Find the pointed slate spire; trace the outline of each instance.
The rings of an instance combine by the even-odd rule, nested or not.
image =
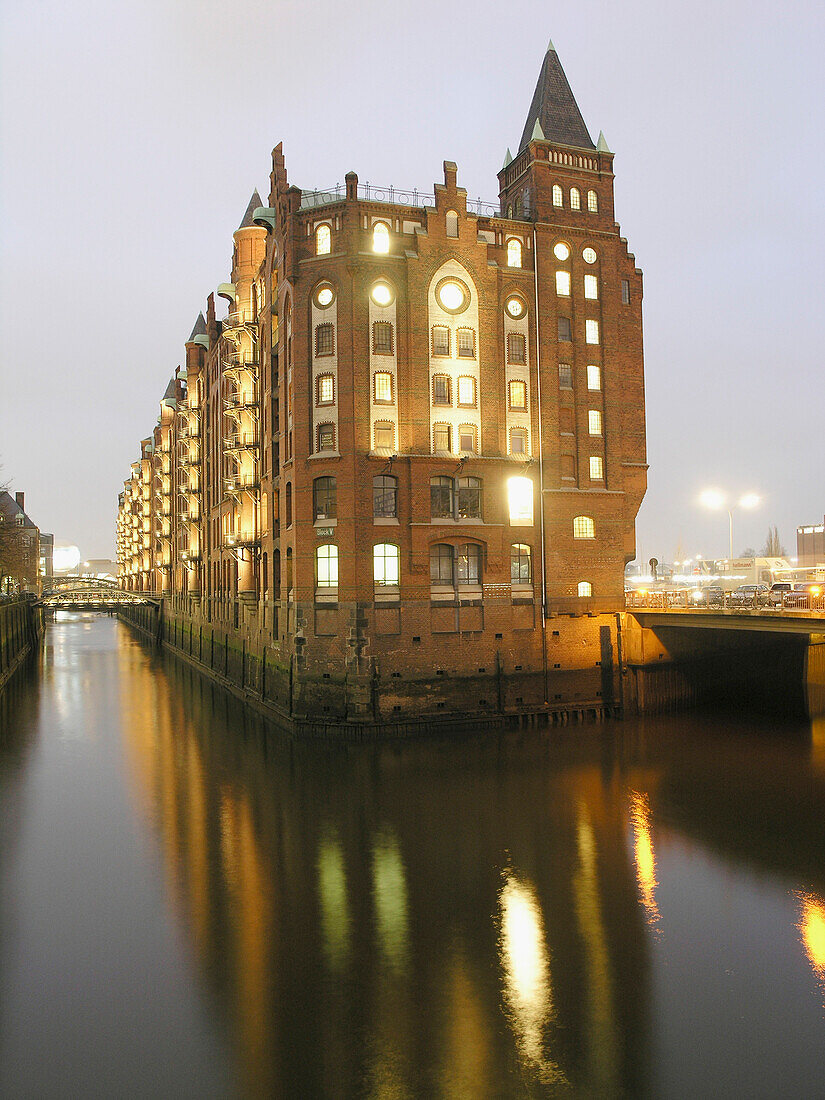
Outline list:
[[[551,41],[544,59],[525,124],[519,148],[520,153],[533,138],[537,122],[545,140],[580,148],[593,149],[594,147],[554,47]]]
[[[255,189],[250,200],[241,223],[238,228],[241,229],[254,226],[253,213],[255,209],[262,206],[263,204],[257,189]]]
[[[504,161],[502,166],[502,170],[506,168],[513,160],[512,154],[508,146],[505,156]]]
[[[170,381],[165,391],[163,400],[176,400],[176,382],[174,376]]]
[[[612,152],[609,148],[604,135],[603,131],[600,131],[598,141],[596,146],[598,151],[609,153]]]
[[[196,336],[208,334],[207,333],[206,323],[202,312],[199,312],[199,314],[189,338],[188,343],[193,342]]]

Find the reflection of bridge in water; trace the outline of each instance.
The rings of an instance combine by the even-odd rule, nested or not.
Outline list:
[[[49,577],[44,580],[42,595],[35,605],[45,610],[97,611],[114,612],[125,606],[148,605],[160,608],[161,599],[149,593],[138,593],[126,591],[113,579],[73,575],[57,577]]]

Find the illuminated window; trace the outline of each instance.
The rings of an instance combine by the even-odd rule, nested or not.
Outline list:
[[[430,584],[452,586],[454,582],[453,561],[454,556],[453,547],[447,544],[434,544],[430,550]]]
[[[522,244],[520,240],[516,239],[510,239],[507,244],[507,265],[510,267],[522,267]]]
[[[454,211],[449,211],[446,215],[446,236],[449,238],[458,238],[459,234],[458,221],[458,214]]]
[[[383,321],[373,322],[373,353],[389,355],[393,354],[393,326],[391,322]]]
[[[377,222],[373,227],[373,233],[372,248],[373,252],[384,254],[388,253],[390,249],[390,236],[388,226],[382,222]]]
[[[451,380],[448,375],[441,374],[433,376],[433,404],[440,406],[449,406],[452,404],[451,397]]]
[[[391,544],[376,544],[373,551],[374,569],[374,586],[397,586],[399,582],[400,551],[398,546]]]
[[[334,325],[331,323],[324,323],[315,327],[315,351],[316,357],[325,356],[334,354]]]
[[[581,210],[581,196],[578,188],[573,187],[570,191],[570,208],[577,211]]]
[[[596,275],[584,275],[584,295],[586,299],[598,300],[598,280]]]
[[[576,516],[573,521],[573,535],[575,539],[587,539],[595,537],[594,521],[591,517],[585,516]]]
[[[315,520],[322,519],[334,519],[337,515],[337,489],[335,477],[326,476],[315,479],[313,483],[313,496],[314,516]]]
[[[394,449],[395,443],[395,428],[393,422],[383,421],[377,421],[374,426],[374,445],[375,449]]]
[[[450,425],[444,424],[436,424],[433,428],[433,443],[435,452],[451,452],[452,448],[452,430]]]
[[[554,207],[562,207],[563,203],[563,194],[561,186],[557,184],[552,187],[552,203]]]
[[[630,304],[630,284],[628,279],[621,279],[621,300],[622,304]]]
[[[580,597],[592,597],[592,582],[582,581],[577,584],[577,595]]]
[[[523,334],[513,333],[509,333],[507,337],[507,358],[509,363],[514,364],[526,364],[526,339]]]
[[[463,477],[458,479],[457,486],[458,519],[481,518],[482,488],[482,483],[480,479],[475,477]]]
[[[511,410],[516,410],[523,411],[527,409],[526,383],[520,380],[513,380],[508,383],[509,397],[509,406]]]
[[[371,296],[375,304],[382,308],[390,305],[394,299],[394,295],[392,289],[388,283],[382,281],[377,283],[372,287]]]
[[[589,319],[585,323],[585,328],[586,344],[599,345],[599,322],[595,320]]]
[[[590,480],[604,480],[603,458],[599,456],[591,456],[589,460],[590,472]]]
[[[458,428],[459,438],[459,450],[463,453],[474,453],[477,451],[476,440],[476,427],[468,425],[463,425]]]
[[[587,194],[587,207],[589,212],[598,212],[598,198],[597,193],[593,190],[589,190]]]
[[[560,456],[560,475],[563,480],[570,480],[575,481],[576,471],[575,456],[571,454],[567,453]]]
[[[457,339],[457,353],[458,357],[469,358],[475,358],[475,333],[473,329],[467,328],[459,328],[456,333]]]
[[[592,364],[587,364],[587,382],[588,390],[593,391],[601,391],[601,371],[599,366]]]
[[[557,270],[555,274],[556,288],[557,295],[566,296],[570,296],[571,276],[567,271]]]
[[[463,376],[458,378],[457,388],[458,405],[465,407],[475,407],[477,399],[476,396],[476,380],[472,377]]]
[[[316,565],[317,587],[322,588],[338,588],[338,549],[336,544],[326,544],[316,548]]]
[[[554,247],[554,255],[558,260],[563,262],[567,260],[570,254],[570,250],[566,243],[562,242],[558,242]]]
[[[393,404],[393,375],[387,372],[377,372],[374,376],[374,399],[375,403],[384,404]]]
[[[433,356],[450,356],[450,329],[444,326],[433,326],[432,333],[432,352]]]
[[[588,413],[588,422],[589,434],[592,436],[598,436],[602,434],[602,419],[600,411],[591,409]]]
[[[558,317],[557,320],[558,341],[568,342],[572,341],[572,332],[570,319],[566,317]]]
[[[316,377],[316,405],[321,406],[334,404],[334,376],[331,374],[323,374]]]
[[[510,453],[513,455],[523,455],[527,453],[527,430],[522,428],[510,428]]]
[[[456,556],[456,577],[458,585],[479,585],[481,581],[481,550],[479,546],[474,544],[464,544],[458,548],[458,552]]]
[[[505,305],[506,310],[510,316],[516,319],[522,317],[526,309],[524,301],[520,297],[513,295],[508,298]]]
[[[574,434],[574,414],[571,406],[562,406],[559,411],[559,429],[562,434]]]
[[[335,295],[334,291],[331,285],[327,284],[322,284],[315,290],[315,302],[319,307],[324,309],[329,307],[333,302]]]
[[[559,372],[559,386],[563,389],[572,389],[572,367],[568,364],[559,364],[558,370]]]
[[[524,525],[533,525],[533,483],[531,479],[526,477],[510,477],[508,481],[508,496],[509,518],[511,524]]]
[[[511,549],[511,584],[530,584],[532,580],[531,559],[531,548],[525,544],[512,544]]]
[[[329,225],[324,224],[317,227],[315,236],[316,242],[316,255],[330,254],[331,248],[331,231]]]
[[[376,475],[373,479],[373,513],[375,518],[397,518],[397,477],[390,475]]]
[[[595,251],[592,247],[587,247],[582,251],[582,256],[586,263],[591,264],[595,263],[597,259],[597,255]]]
[[[335,449],[335,426],[331,423],[319,424],[317,430],[317,450],[320,452]]]
[[[430,478],[431,514],[431,518],[454,518],[454,483],[451,477],[440,475]]]
[[[450,313],[459,313],[464,311],[469,304],[469,292],[465,284],[455,278],[449,278],[442,281],[436,289],[436,297],[441,308]]]

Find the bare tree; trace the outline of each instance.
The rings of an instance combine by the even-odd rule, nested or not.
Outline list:
[[[769,527],[766,542],[761,553],[763,557],[782,557],[786,556],[786,551],[780,540],[778,533],[778,529],[775,525],[773,528]]]

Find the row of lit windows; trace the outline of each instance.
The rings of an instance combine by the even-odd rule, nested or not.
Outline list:
[[[574,211],[582,211],[582,193],[577,187],[571,187],[569,193],[569,208]],[[598,194],[592,189],[586,192],[586,210],[591,213],[599,213]],[[561,185],[555,184],[552,189],[552,203],[554,207],[560,208],[564,207],[564,193]]]
[[[433,427],[432,443],[434,452],[454,453],[453,442],[457,440],[459,452],[463,454],[478,454],[478,428],[474,425],[460,425],[456,428],[447,423],[435,423]],[[377,449],[396,449],[395,425],[392,421],[376,421],[373,426],[373,448]],[[316,425],[316,452],[334,451],[336,447],[336,425],[330,421]],[[514,427],[509,429],[509,454],[514,455],[526,455],[528,451],[528,432],[526,428]],[[520,410],[521,406],[511,406],[516,410]]]
[[[592,319],[586,319],[585,324],[585,342],[589,345],[599,345],[600,341],[600,336],[599,321]],[[572,326],[570,318],[561,316],[557,318],[557,334],[559,342],[572,342]]]
[[[467,285],[461,280],[454,277],[442,279],[436,288],[436,297],[443,311],[456,315],[462,313],[468,308],[471,301],[471,294]],[[395,298],[395,291],[387,281],[381,279],[373,284],[370,290],[370,297],[377,306],[385,308],[392,304]],[[336,294],[333,285],[326,280],[317,284],[313,292],[313,300],[320,309],[327,309],[334,302]],[[392,350],[392,322],[375,322],[374,327],[374,344],[391,354]],[[527,312],[527,302],[520,294],[514,293],[509,295],[504,304],[505,312],[514,319],[522,318]],[[378,326],[387,325],[386,329],[378,330]],[[450,354],[448,350],[438,354]]]
[[[555,274],[556,288],[556,292],[558,296],[571,296],[571,275],[568,271],[562,270],[557,270]],[[596,275],[584,275],[584,295],[585,299],[598,300],[598,280]]]
[[[562,434],[574,434],[574,409],[570,406],[562,406],[559,411],[559,429]],[[603,432],[602,413],[596,409],[590,409],[588,412],[588,434],[595,437],[601,436]]]
[[[601,391],[601,370],[599,366],[594,364],[588,364],[586,369],[587,371],[587,387],[589,391]],[[559,364],[558,368],[559,376],[559,384],[561,389],[573,389],[572,365],[568,364]]]
[[[451,407],[453,403],[453,379],[447,374],[437,374],[432,377],[432,402],[434,406]],[[457,406],[471,408],[477,406],[477,386],[475,377],[461,376],[456,380],[457,400]]]

